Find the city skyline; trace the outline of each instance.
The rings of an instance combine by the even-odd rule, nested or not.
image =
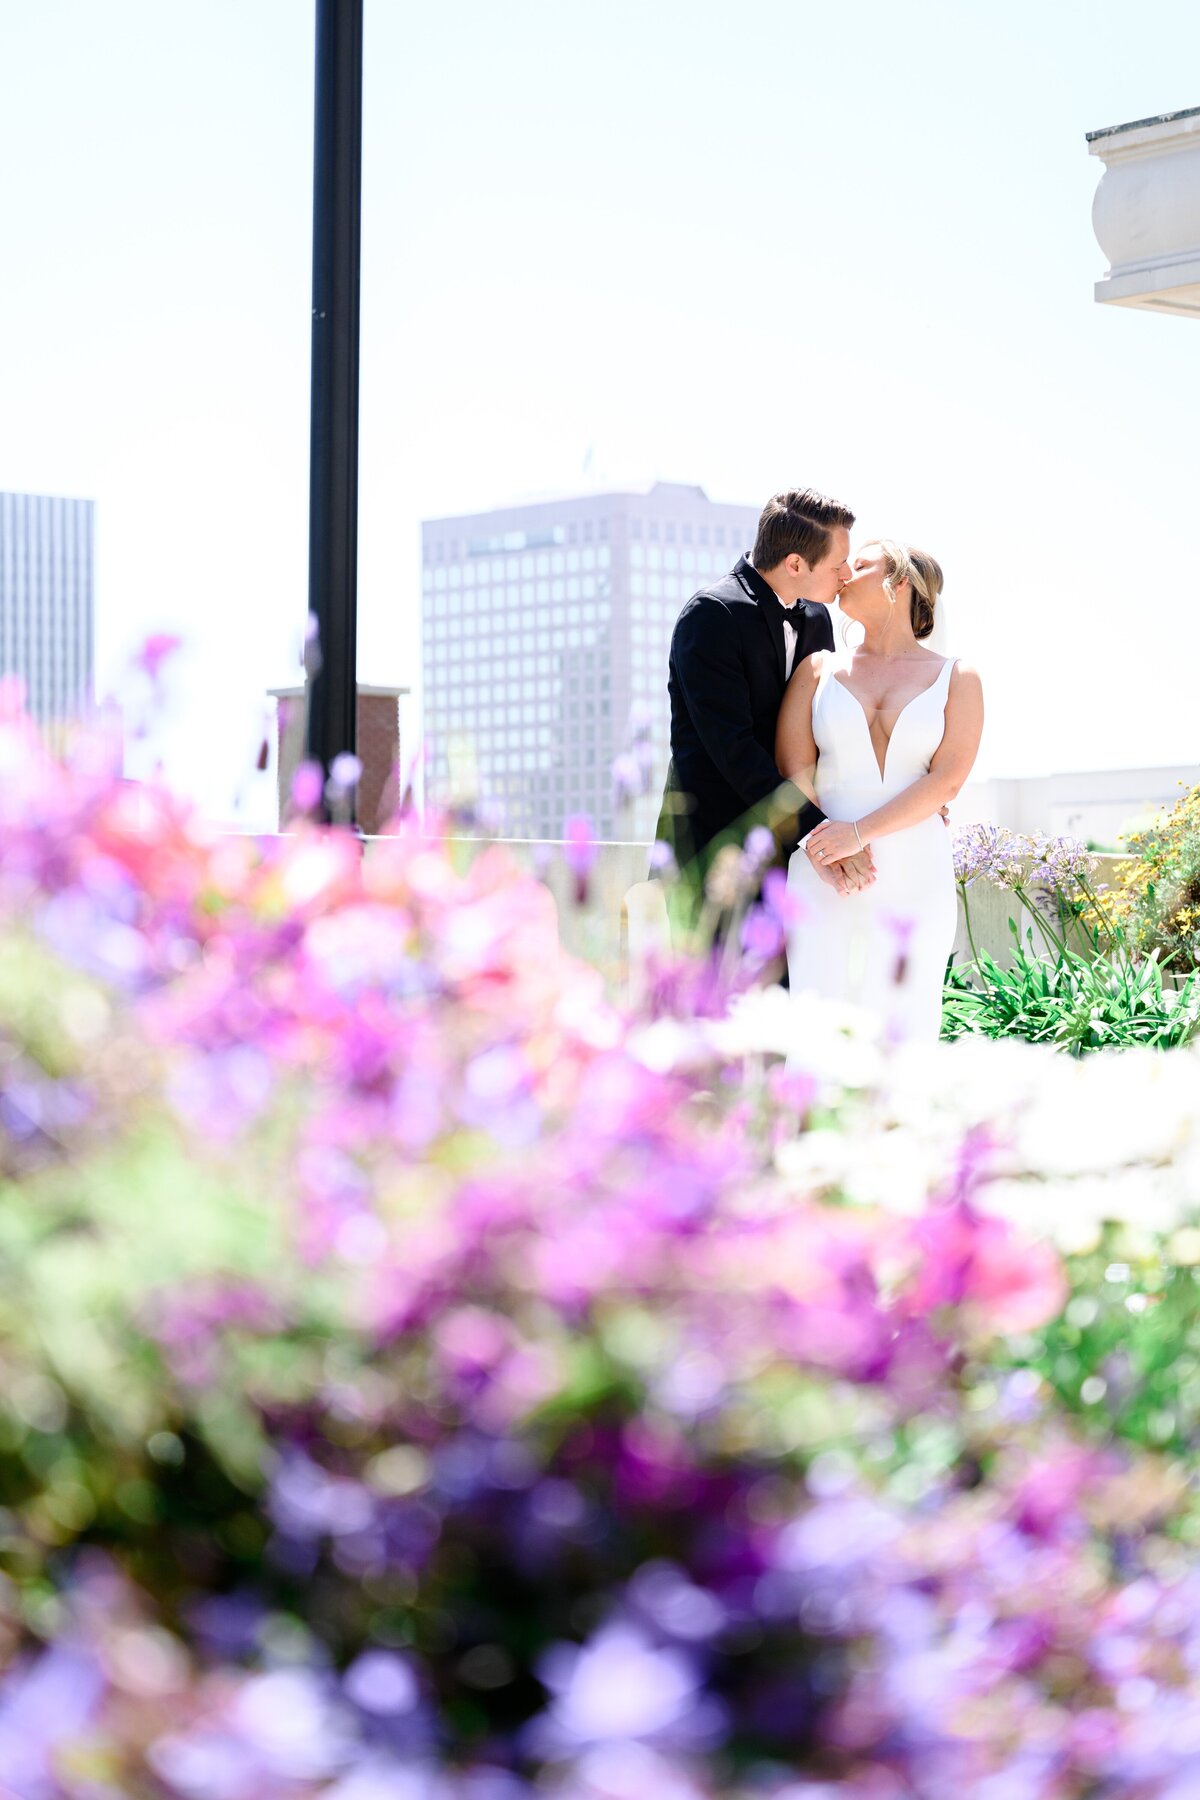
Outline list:
[[[367,683],[409,685],[418,666],[421,521],[579,489],[642,491],[661,478],[755,507],[781,487],[813,485],[851,504],[863,529],[924,544],[945,566],[953,648],[982,669],[988,706],[980,773],[1015,777],[1045,768],[1170,765],[1194,753],[1189,672],[1196,648],[1189,322],[1094,305],[1104,261],[1090,224],[1098,171],[1085,131],[1194,104],[1200,15],[1180,0],[970,10],[943,0],[853,0],[825,10],[757,0],[737,9],[614,0],[601,31],[587,14],[527,0],[498,11],[471,0],[453,12],[368,6],[365,47],[359,676]],[[311,9],[285,0],[213,0],[199,13],[137,0],[46,0],[0,20],[0,168],[5,186],[6,274],[0,308],[7,358],[0,424],[0,488],[93,496],[98,503],[97,692],[120,688],[129,656],[150,632],[183,637],[147,758],[216,820],[268,824],[276,806],[270,775],[251,772],[271,715],[266,691],[295,679],[307,608],[308,386],[310,360],[313,38]],[[711,136],[698,123],[751,93],[737,131]]]
[[[648,841],[653,834],[668,757],[667,657],[670,632],[680,608],[696,588],[725,572],[751,546],[759,509],[710,501],[698,485],[657,482],[646,492],[593,493],[423,522],[422,680],[427,689],[427,797],[434,806],[479,802],[508,836],[559,838],[567,815],[586,813],[600,837]],[[641,792],[621,802],[612,770],[637,735],[649,751]]]
[[[27,710],[40,726],[67,723],[89,710],[93,699],[94,636],[94,501],[55,495],[0,491],[0,676],[17,676],[24,684]]]

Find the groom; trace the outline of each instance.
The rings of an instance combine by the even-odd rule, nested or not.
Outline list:
[[[849,575],[849,531],[855,517],[846,507],[810,489],[785,491],[769,500],[762,513],[751,558],[742,557],[730,574],[695,594],[683,607],[671,639],[668,686],[671,708],[671,758],[656,837],[670,846],[678,866],[698,884],[725,843],[741,844],[751,826],[766,824],[773,831],[782,862],[824,816],[777,768],[774,753],[776,724],[787,681],[803,657],[835,647],[829,609]],[[839,892],[855,891],[875,880],[869,849],[834,866],[812,865]]]

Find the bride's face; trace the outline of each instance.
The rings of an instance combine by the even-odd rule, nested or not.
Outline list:
[[[889,572],[889,566],[882,547],[877,543],[866,543],[858,549],[850,559],[849,565],[850,573],[841,590],[839,597],[839,608],[847,617],[864,623],[887,610],[889,602],[883,583]]]

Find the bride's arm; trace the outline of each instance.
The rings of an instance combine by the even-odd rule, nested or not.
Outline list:
[[[971,772],[978,750],[983,724],[983,694],[977,670],[960,662],[951,674],[946,704],[944,736],[927,773],[886,804],[862,817],[855,824],[827,821],[815,829],[809,843],[826,851],[827,861],[854,850],[877,839],[911,827],[939,812],[959,791]]]
[[[822,651],[808,657],[796,668],[786,689],[777,722],[775,760],[782,775],[798,786],[810,801],[816,802],[815,776],[817,761],[817,749],[812,728],[812,704],[819,676]]]

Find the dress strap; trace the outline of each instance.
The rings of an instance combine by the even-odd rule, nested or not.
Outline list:
[[[838,652],[834,649],[821,652],[822,660],[816,691],[817,695],[822,692],[839,661]]]

